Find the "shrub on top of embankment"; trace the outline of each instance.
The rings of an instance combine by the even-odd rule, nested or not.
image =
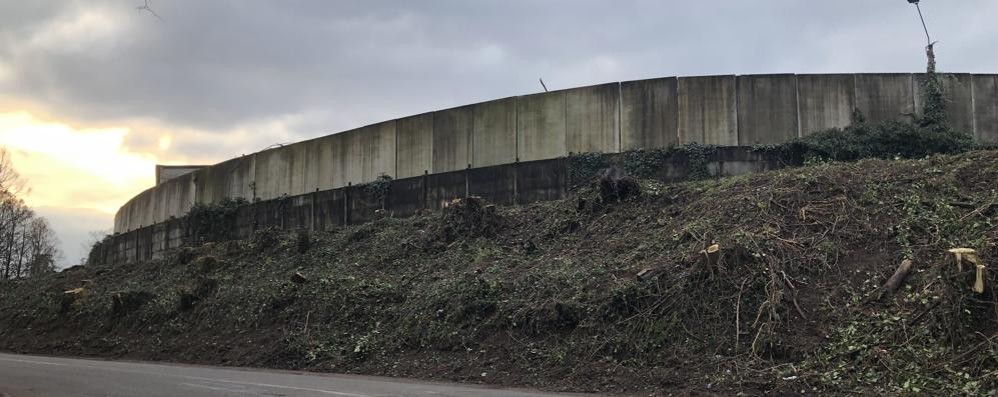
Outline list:
[[[998,264],[998,152],[976,152],[903,161],[873,159],[850,163],[818,164],[732,178],[673,184],[642,180],[641,196],[603,204],[597,188],[586,185],[564,200],[514,207],[475,206],[405,219],[383,218],[371,223],[312,233],[304,249],[299,234],[266,230],[249,239],[182,248],[162,259],[113,268],[90,267],[42,278],[6,283],[0,291],[0,349],[39,353],[91,355],[447,379],[563,390],[636,393],[805,394],[838,395],[982,395],[998,388],[998,303],[998,275],[988,267],[982,272],[983,292],[973,292],[975,271],[967,264],[959,271],[948,248],[973,248],[981,264]],[[905,258],[913,264],[910,276],[895,292],[885,294],[882,286]],[[463,233],[466,216],[493,218],[485,233]],[[115,297],[139,296],[124,309],[115,310]]]
[[[755,150],[766,152],[776,152],[783,156],[803,158],[807,161],[854,161],[867,158],[893,158],[912,159],[934,154],[952,154],[961,153],[979,147],[970,134],[943,126],[924,126],[914,123],[891,121],[871,124],[864,122],[859,115],[850,126],[841,129],[837,128],[819,132],[783,144],[756,146]]]
[[[187,245],[198,245],[210,242],[217,242],[236,238],[236,222],[237,212],[241,206],[248,204],[247,200],[243,198],[225,198],[218,202],[210,204],[196,203],[184,218],[185,223],[184,234]]]

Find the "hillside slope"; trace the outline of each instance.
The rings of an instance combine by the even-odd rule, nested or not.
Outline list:
[[[79,268],[41,279],[0,283],[0,350],[287,368],[537,386],[546,389],[649,395],[677,393],[762,394],[985,394],[998,388],[998,277],[991,268],[983,272],[985,292],[971,292],[976,274],[971,264],[958,273],[950,247],[976,248],[982,263],[998,267],[998,151],[980,151],[911,161],[866,160],[854,163],[824,164],[726,179],[669,185],[642,180],[642,195],[619,202],[605,202],[595,187],[578,190],[568,200],[499,209],[465,198],[441,213],[379,221],[320,233],[260,231],[251,239],[181,249],[160,260],[110,268]],[[905,258],[911,258],[914,270],[897,293],[883,294],[880,288]],[[716,255],[701,252],[716,243]]]

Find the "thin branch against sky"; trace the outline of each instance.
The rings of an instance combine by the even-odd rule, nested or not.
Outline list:
[[[164,19],[160,16],[150,7],[149,0],[144,0],[144,4],[141,6],[137,6],[136,9],[137,12],[147,11],[162,22],[164,22]]]

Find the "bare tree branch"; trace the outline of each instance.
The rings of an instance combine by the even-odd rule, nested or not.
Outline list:
[[[143,11],[147,11],[162,22],[166,21],[160,16],[150,7],[149,0],[144,0],[144,5],[136,7],[136,11],[141,13]]]

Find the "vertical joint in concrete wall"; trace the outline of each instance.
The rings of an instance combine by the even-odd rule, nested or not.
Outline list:
[[[733,116],[734,120],[734,131],[735,137],[734,142],[736,142],[736,146],[741,141],[742,137],[742,127],[741,123],[742,121],[739,116],[739,112],[737,108],[739,102],[740,90],[740,84],[738,84],[738,80],[739,76],[735,75],[734,78],[735,79],[733,100],[735,104],[736,109]]]
[[[977,117],[976,110],[977,112],[975,89],[975,79],[972,73],[969,79],[970,80],[971,116],[972,135],[975,139],[979,139],[977,121]]]
[[[344,201],[344,213],[343,217],[344,221],[344,225],[351,225],[350,218],[350,212],[351,207],[350,198],[350,191],[352,186],[352,182],[348,182],[347,186],[343,187],[344,198],[343,203]]]
[[[623,132],[622,125],[623,112],[622,108],[623,100],[622,85],[619,81],[617,84],[617,108],[616,110],[617,114],[616,133],[616,148],[615,152],[619,153],[623,151],[622,140],[622,136]]]
[[[851,109],[850,115],[853,115],[858,110],[859,104],[859,91],[858,74],[852,74],[853,86],[852,96],[853,102],[853,109]]]
[[[519,158],[517,157],[513,165],[513,201],[514,205],[518,205],[520,203],[519,192],[519,185],[518,181],[519,171]]]
[[[316,229],[316,204],[318,197],[318,193],[319,191],[317,187],[315,191],[311,194],[310,215],[309,230],[314,232]]]
[[[794,74],[794,88],[795,98],[797,133],[798,138],[804,137],[803,136],[800,107],[800,89],[799,78],[797,74]]]
[[[422,207],[424,209],[430,208],[428,200],[428,172],[424,172],[424,174],[421,179]]]
[[[520,150],[520,143],[519,120],[520,117],[519,112],[519,105],[520,97],[513,97],[513,104],[514,122],[513,126],[514,144],[514,153],[515,161],[518,162],[521,155]]]

